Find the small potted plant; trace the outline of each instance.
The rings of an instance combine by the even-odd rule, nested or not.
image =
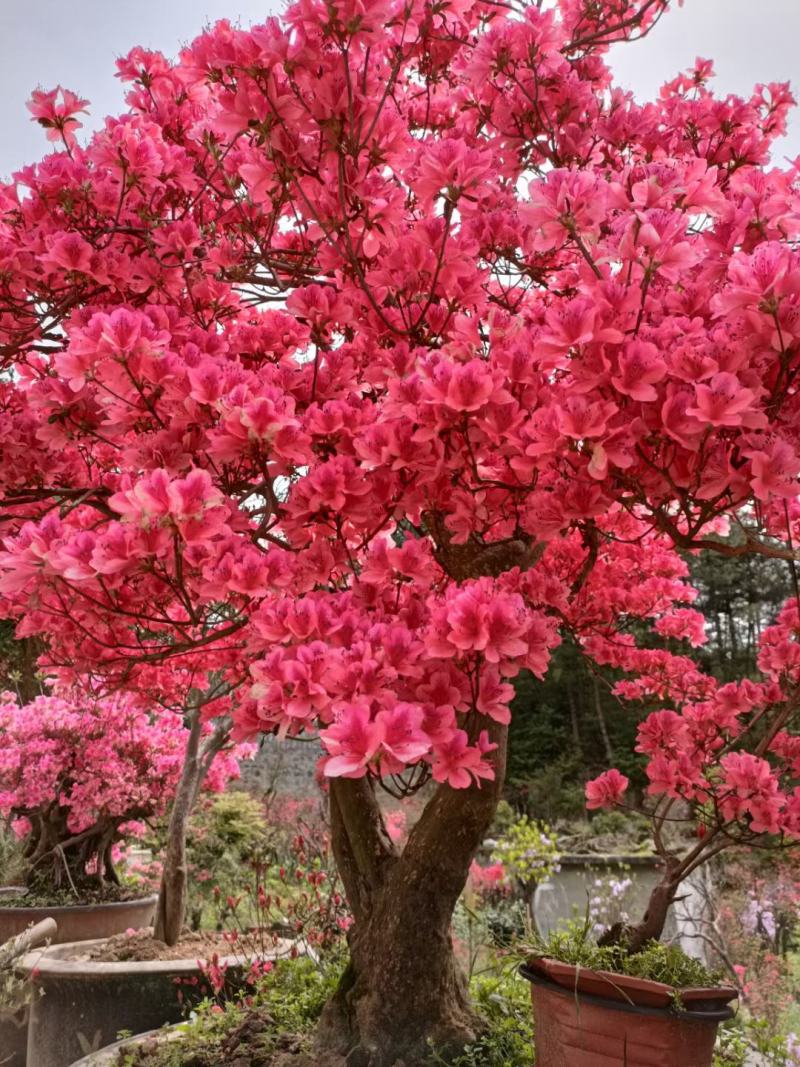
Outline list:
[[[640,922],[616,924],[592,941],[587,927],[537,944],[521,972],[532,982],[537,1055],[549,1067],[577,1067],[595,1063],[602,1053],[604,1063],[630,1067],[655,1064],[709,1067],[718,1023],[730,1014],[736,989],[725,986],[677,950],[660,944],[669,910],[686,879],[709,859],[735,847],[785,848],[800,840],[800,734],[800,668],[796,638],[800,629],[797,604],[790,602],[762,637],[759,664],[765,681],[744,680],[722,685],[698,671],[677,673],[669,695],[675,707],[652,712],[639,726],[637,750],[647,758],[648,795],[655,798],[649,812],[655,849],[663,867]],[[586,786],[588,809],[623,807],[629,781],[618,770],[612,768]]]

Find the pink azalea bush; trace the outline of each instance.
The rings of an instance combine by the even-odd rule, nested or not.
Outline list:
[[[596,665],[626,672],[619,695],[664,701],[693,738],[709,728],[697,758],[684,740],[664,756],[663,790],[717,798],[714,817],[746,828],[794,826],[793,790],[764,772],[762,762],[790,762],[792,689],[734,687],[733,708],[691,658],[705,636],[682,551],[760,552],[792,559],[799,539],[800,201],[797,166],[769,162],[793,100],[786,84],[760,84],[747,96],[714,96],[711,64],[702,60],[644,104],[613,84],[607,48],[645,33],[666,10],[666,0],[565,0],[513,9],[481,0],[297,0],[281,16],[245,31],[223,21],[205,31],[174,60],[138,47],[118,62],[129,105],[83,144],[73,139],[82,100],[57,93],[37,96],[33,116],[65,145],[0,188],[0,417],[1,606],[22,634],[45,637],[45,663],[65,681],[87,674],[131,689],[180,670],[190,691],[221,685],[238,738],[267,733],[320,740],[321,771],[330,784],[333,847],[354,917],[348,989],[325,1016],[329,1046],[361,1050],[374,1067],[417,1058],[432,1034],[463,1040],[473,1025],[448,940],[451,915],[501,791],[513,679],[523,670],[542,675],[564,634]],[[382,783],[405,795],[434,780],[435,790],[401,849],[387,832],[374,790]],[[741,698],[748,716],[783,722],[763,752],[753,730],[730,748]],[[624,782],[612,777],[597,786],[597,803],[619,800]],[[707,755],[715,737],[726,782],[720,789]],[[422,944],[415,935],[423,912],[437,931]]]
[[[119,882],[114,863],[115,846],[125,837],[141,835],[145,821],[162,815],[169,807],[182,769],[187,731],[180,716],[173,714],[152,715],[129,696],[119,695],[98,700],[76,692],[60,696],[41,696],[21,707],[10,693],[0,698],[0,813],[24,840],[30,885],[79,892],[93,886]],[[234,753],[224,753],[216,759],[207,779],[208,788],[219,790],[240,771]]]

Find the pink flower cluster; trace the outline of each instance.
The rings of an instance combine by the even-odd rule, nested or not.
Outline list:
[[[797,693],[797,651],[800,646],[797,603],[789,601],[776,623],[762,633],[760,663],[768,678],[759,682],[748,680],[722,684],[696,671],[671,685],[666,678],[658,679],[660,695],[674,699],[678,709],[666,708],[650,713],[639,727],[636,750],[647,757],[648,794],[667,800],[687,802],[695,812],[702,831],[723,829],[729,838],[748,840],[764,833],[800,840],[800,787],[796,784],[800,763],[800,737],[795,732],[798,714]],[[615,768],[586,784],[587,808],[614,807],[622,802],[630,781]]]
[[[141,821],[163,813],[171,801],[183,764],[187,733],[180,715],[170,713],[149,714],[139,703],[126,696],[95,699],[76,693],[60,696],[41,696],[22,706],[8,692],[0,700],[0,816],[12,819],[19,835],[26,835],[32,823],[57,813],[69,835],[78,835],[103,822],[137,835],[145,827]],[[240,772],[234,753],[224,753],[215,760],[207,780],[209,789],[220,789]]]

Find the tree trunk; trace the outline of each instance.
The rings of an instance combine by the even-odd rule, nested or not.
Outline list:
[[[662,878],[652,889],[644,916],[640,922],[633,926],[622,923],[615,924],[599,938],[599,945],[622,944],[631,955],[640,951],[651,941],[658,941],[662,937],[668,914],[684,875],[678,862],[673,860],[667,862],[667,868]]]
[[[592,679],[595,709],[596,715],[605,753],[605,759],[609,766],[613,765],[615,761],[615,757],[609,734],[598,681],[596,675],[592,674]]]
[[[339,989],[324,1011],[317,1035],[319,1048],[345,1055],[348,1067],[412,1067],[427,1061],[430,1044],[445,1049],[459,1048],[474,1038],[476,1020],[468,1002],[467,983],[454,954],[451,930],[452,913],[468,878],[469,867],[491,823],[501,791],[505,770],[506,728],[493,723],[492,738],[499,746],[494,754],[496,781],[460,791],[440,784],[413,829],[401,854],[387,836],[371,782],[367,779],[333,779],[330,786],[333,850],[355,921],[348,935],[351,960]]]
[[[201,784],[202,763],[200,757],[200,747],[202,727],[199,709],[193,709],[190,713],[190,726],[182,771],[171,811],[154,927],[154,937],[170,946],[175,945],[179,939],[186,913],[188,897],[188,878],[186,848],[189,820],[194,803]]]
[[[190,819],[198,795],[208,772],[216,756],[229,741],[231,720],[224,718],[219,719],[212,734],[202,741],[202,699],[186,712],[189,730],[181,776],[171,810],[154,926],[154,937],[172,946],[179,940],[186,916],[188,901],[188,872],[186,846]]]
[[[665,877],[652,891],[645,914],[641,922],[633,928],[629,941],[629,952],[634,953],[640,951],[650,941],[659,941],[663,933],[669,909],[674,900],[679,883],[670,877]]]

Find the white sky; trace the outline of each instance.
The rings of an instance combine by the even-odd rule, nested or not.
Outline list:
[[[43,132],[31,119],[24,103],[36,86],[48,89],[60,84],[91,100],[91,113],[85,124],[100,124],[104,116],[121,110],[123,88],[115,77],[114,59],[137,44],[161,50],[171,57],[207,23],[223,16],[245,24],[261,21],[282,6],[275,0],[0,0],[0,177],[8,177],[13,170],[40,157],[49,147]],[[748,92],[757,81],[791,81],[800,95],[800,64],[796,59],[800,37],[800,0],[685,0],[685,7],[669,12],[645,41],[617,48],[612,59],[620,82],[644,100],[653,96],[662,83],[693,63],[697,55],[715,60],[718,92]],[[800,116],[797,112],[782,150],[792,156],[800,153]]]

